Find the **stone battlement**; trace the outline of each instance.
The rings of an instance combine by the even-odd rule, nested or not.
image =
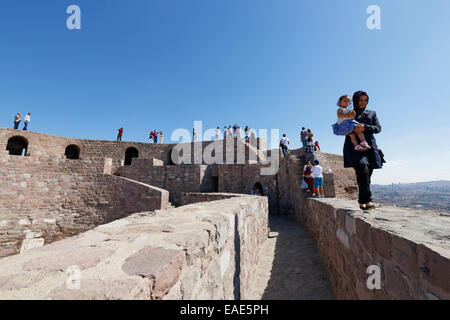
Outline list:
[[[206,203],[193,204],[174,209],[159,210],[154,214],[136,214],[96,228],[73,238],[56,242],[42,248],[32,249],[24,254],[0,259],[0,299],[245,299],[248,294],[255,270],[259,248],[268,235],[268,211],[267,198],[243,195],[234,195],[231,199],[216,201],[212,207]],[[81,290],[69,290],[66,285],[66,269],[75,265],[80,269]]]
[[[298,214],[297,219],[305,228],[313,238],[328,272],[337,299],[450,299],[450,247],[449,234],[450,216],[428,211],[402,209],[395,207],[382,207],[364,214],[353,201],[335,199],[308,199],[305,203],[302,212]],[[369,266],[378,266],[381,271],[381,289],[368,290],[366,283],[369,275],[365,272]]]

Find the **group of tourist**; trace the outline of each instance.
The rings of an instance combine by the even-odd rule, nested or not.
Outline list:
[[[338,99],[337,122],[332,127],[334,134],[345,137],[343,157],[345,168],[351,168],[355,170],[359,192],[358,200],[361,210],[374,209],[370,187],[373,170],[382,168],[384,162],[384,155],[378,147],[374,135],[382,131],[375,111],[366,109],[370,98],[365,91],[356,91],[352,98],[348,95],[343,95]],[[301,128],[300,138],[304,152],[306,164],[303,171],[302,177],[304,181],[303,187],[312,193],[313,197],[324,197],[323,182],[323,170],[313,152],[321,149],[318,142],[313,142],[314,133],[309,129]],[[224,126],[223,131],[224,139],[234,138],[243,139],[240,125]],[[159,143],[163,143],[163,131],[151,130],[149,138],[149,143]],[[284,156],[286,158],[290,141],[284,133],[279,143]],[[255,138],[254,132],[247,125],[244,130],[245,136],[244,140],[249,143]],[[18,129],[21,122],[21,114],[17,113],[14,118],[14,129]],[[31,112],[25,116],[23,130],[27,131],[31,118]],[[122,126],[118,131],[117,140],[121,142],[124,130]],[[221,131],[217,126],[215,136],[217,141],[220,137]],[[193,128],[193,141],[197,140],[197,132]],[[353,111],[348,108],[353,102]]]
[[[229,125],[228,127],[226,126],[223,127],[223,135],[224,139],[228,139],[235,138],[242,140],[242,129],[240,125],[236,124],[232,125],[234,126]],[[255,134],[254,130],[252,130],[247,125],[244,130],[245,135],[243,140],[248,143],[251,143],[252,139],[254,140],[255,138]],[[216,129],[216,140],[218,140],[220,136],[220,129],[218,126]]]
[[[361,91],[356,91],[352,98],[348,95],[343,95],[338,99],[337,122],[331,126],[335,135],[345,136],[344,149],[344,168],[354,168],[356,175],[359,192],[359,197],[358,201],[361,209],[374,209],[370,187],[373,170],[381,168],[384,161],[382,152],[378,148],[374,135],[382,130],[375,111],[366,110],[369,100],[368,93]],[[302,178],[304,182],[301,187],[311,192],[313,197],[324,198],[323,169],[313,153],[320,150],[319,142],[313,140],[314,134],[311,129],[302,128],[300,136],[306,163],[303,169]],[[242,140],[242,131],[239,125],[235,124],[223,127],[223,139],[237,138]],[[280,142],[280,147],[285,158],[287,158],[290,141],[284,133]],[[149,142],[158,143],[158,134],[163,144],[163,133],[153,130],[150,134]],[[254,137],[254,132],[247,125],[244,130],[246,142],[251,142]],[[19,112],[14,119],[14,129],[18,128],[20,121]],[[121,141],[124,128],[120,128],[116,141]],[[25,119],[25,126],[23,130],[27,130],[27,126],[30,120],[30,112]],[[220,138],[221,131],[217,126],[215,135],[216,141]],[[193,141],[197,141],[197,131],[193,129]],[[353,111],[348,108],[353,103]]]
[[[305,157],[306,161],[310,161],[313,162],[315,158],[314,151],[320,151],[320,147],[318,141],[313,142],[314,135],[310,128],[306,130],[303,126],[300,135],[300,139],[305,153]],[[283,153],[284,157],[287,157],[288,146],[291,142],[289,140],[284,133],[280,142],[280,147]]]
[[[151,131],[149,136],[148,141],[151,143],[158,143],[158,135],[160,139],[160,145],[161,143],[162,145],[164,136],[162,131],[159,131],[159,133],[156,129]],[[117,141],[122,141],[122,138],[124,130],[122,126],[121,128],[118,129],[118,134],[116,140]]]
[[[369,101],[369,97],[367,93],[363,91],[356,91],[351,98],[349,95],[343,95],[338,99],[337,122],[332,127],[334,134],[345,137],[343,156],[345,168],[354,168],[358,186],[358,202],[361,209],[368,210],[376,208],[372,201],[372,195],[370,187],[371,183],[371,178],[374,169],[380,169],[385,162],[384,155],[378,147],[374,135],[381,132],[381,127],[375,111],[366,109]],[[304,181],[304,188],[312,193],[312,197],[323,197],[323,169],[319,165],[319,161],[314,158],[312,139],[309,134],[310,130],[306,130],[302,129],[301,139],[305,150],[305,154],[307,163],[304,167],[302,177]],[[347,108],[353,103],[353,111]]]
[[[160,144],[163,144],[164,134],[163,136],[163,131],[159,131],[159,132],[155,129],[150,132],[150,133],[148,141],[151,143],[158,143],[158,135],[160,140],[159,141]]]
[[[324,198],[324,187],[323,172],[323,168],[319,164],[321,163],[316,158],[313,162],[309,161],[307,163],[304,167],[302,177],[304,181],[304,187],[306,191],[310,191],[313,197]]]
[[[21,120],[21,114],[19,113],[17,113],[14,118],[14,126],[13,128],[17,130],[19,129],[19,127]],[[24,126],[22,130],[27,131],[28,129],[28,125],[31,120],[31,113],[28,113],[25,117],[24,122]]]

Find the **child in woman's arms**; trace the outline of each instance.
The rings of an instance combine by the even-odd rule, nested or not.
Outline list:
[[[359,145],[356,138],[356,135],[353,130],[359,123],[354,120],[355,115],[355,111],[347,108],[351,103],[351,99],[349,95],[344,95],[339,98],[337,105],[339,106],[337,111],[337,115],[338,119],[337,123],[332,125],[333,131],[335,135],[349,135],[350,139],[354,146],[355,151],[365,151],[371,148],[366,141],[363,133],[361,132],[357,134],[360,141],[361,141]]]

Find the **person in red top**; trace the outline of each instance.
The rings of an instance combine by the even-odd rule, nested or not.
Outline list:
[[[155,129],[153,132],[154,132],[154,143],[157,143],[158,137],[159,132]]]
[[[319,152],[320,150],[319,142],[317,140],[315,143],[315,147],[316,147]]]
[[[312,174],[311,167],[312,169],[312,165],[310,161],[308,161],[306,165],[304,167],[304,171],[302,176],[304,180],[307,184],[308,185],[308,189],[306,189],[312,192],[313,195],[315,193],[314,182],[313,184],[314,180]]]
[[[124,132],[123,127],[119,129],[118,130],[117,141],[121,141],[122,140],[123,130]]]

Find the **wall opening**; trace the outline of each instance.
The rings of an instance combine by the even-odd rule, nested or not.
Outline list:
[[[125,160],[124,165],[131,165],[132,161],[132,158],[138,158],[138,154],[139,154],[137,149],[133,147],[131,147],[127,149],[125,153]]]
[[[70,145],[66,147],[65,151],[65,155],[67,159],[79,159],[80,153],[80,149],[78,146],[74,145]]]
[[[12,137],[8,140],[6,150],[8,150],[10,155],[23,156],[25,156],[27,153],[28,144],[28,140],[25,138],[21,136],[15,136],[13,137]]]
[[[252,192],[253,195],[262,195],[260,196],[264,195],[263,190],[263,188],[261,184],[262,183],[256,182],[253,187]]]
[[[219,178],[217,177],[211,177],[212,192],[218,192],[219,190],[219,180],[218,182]]]

